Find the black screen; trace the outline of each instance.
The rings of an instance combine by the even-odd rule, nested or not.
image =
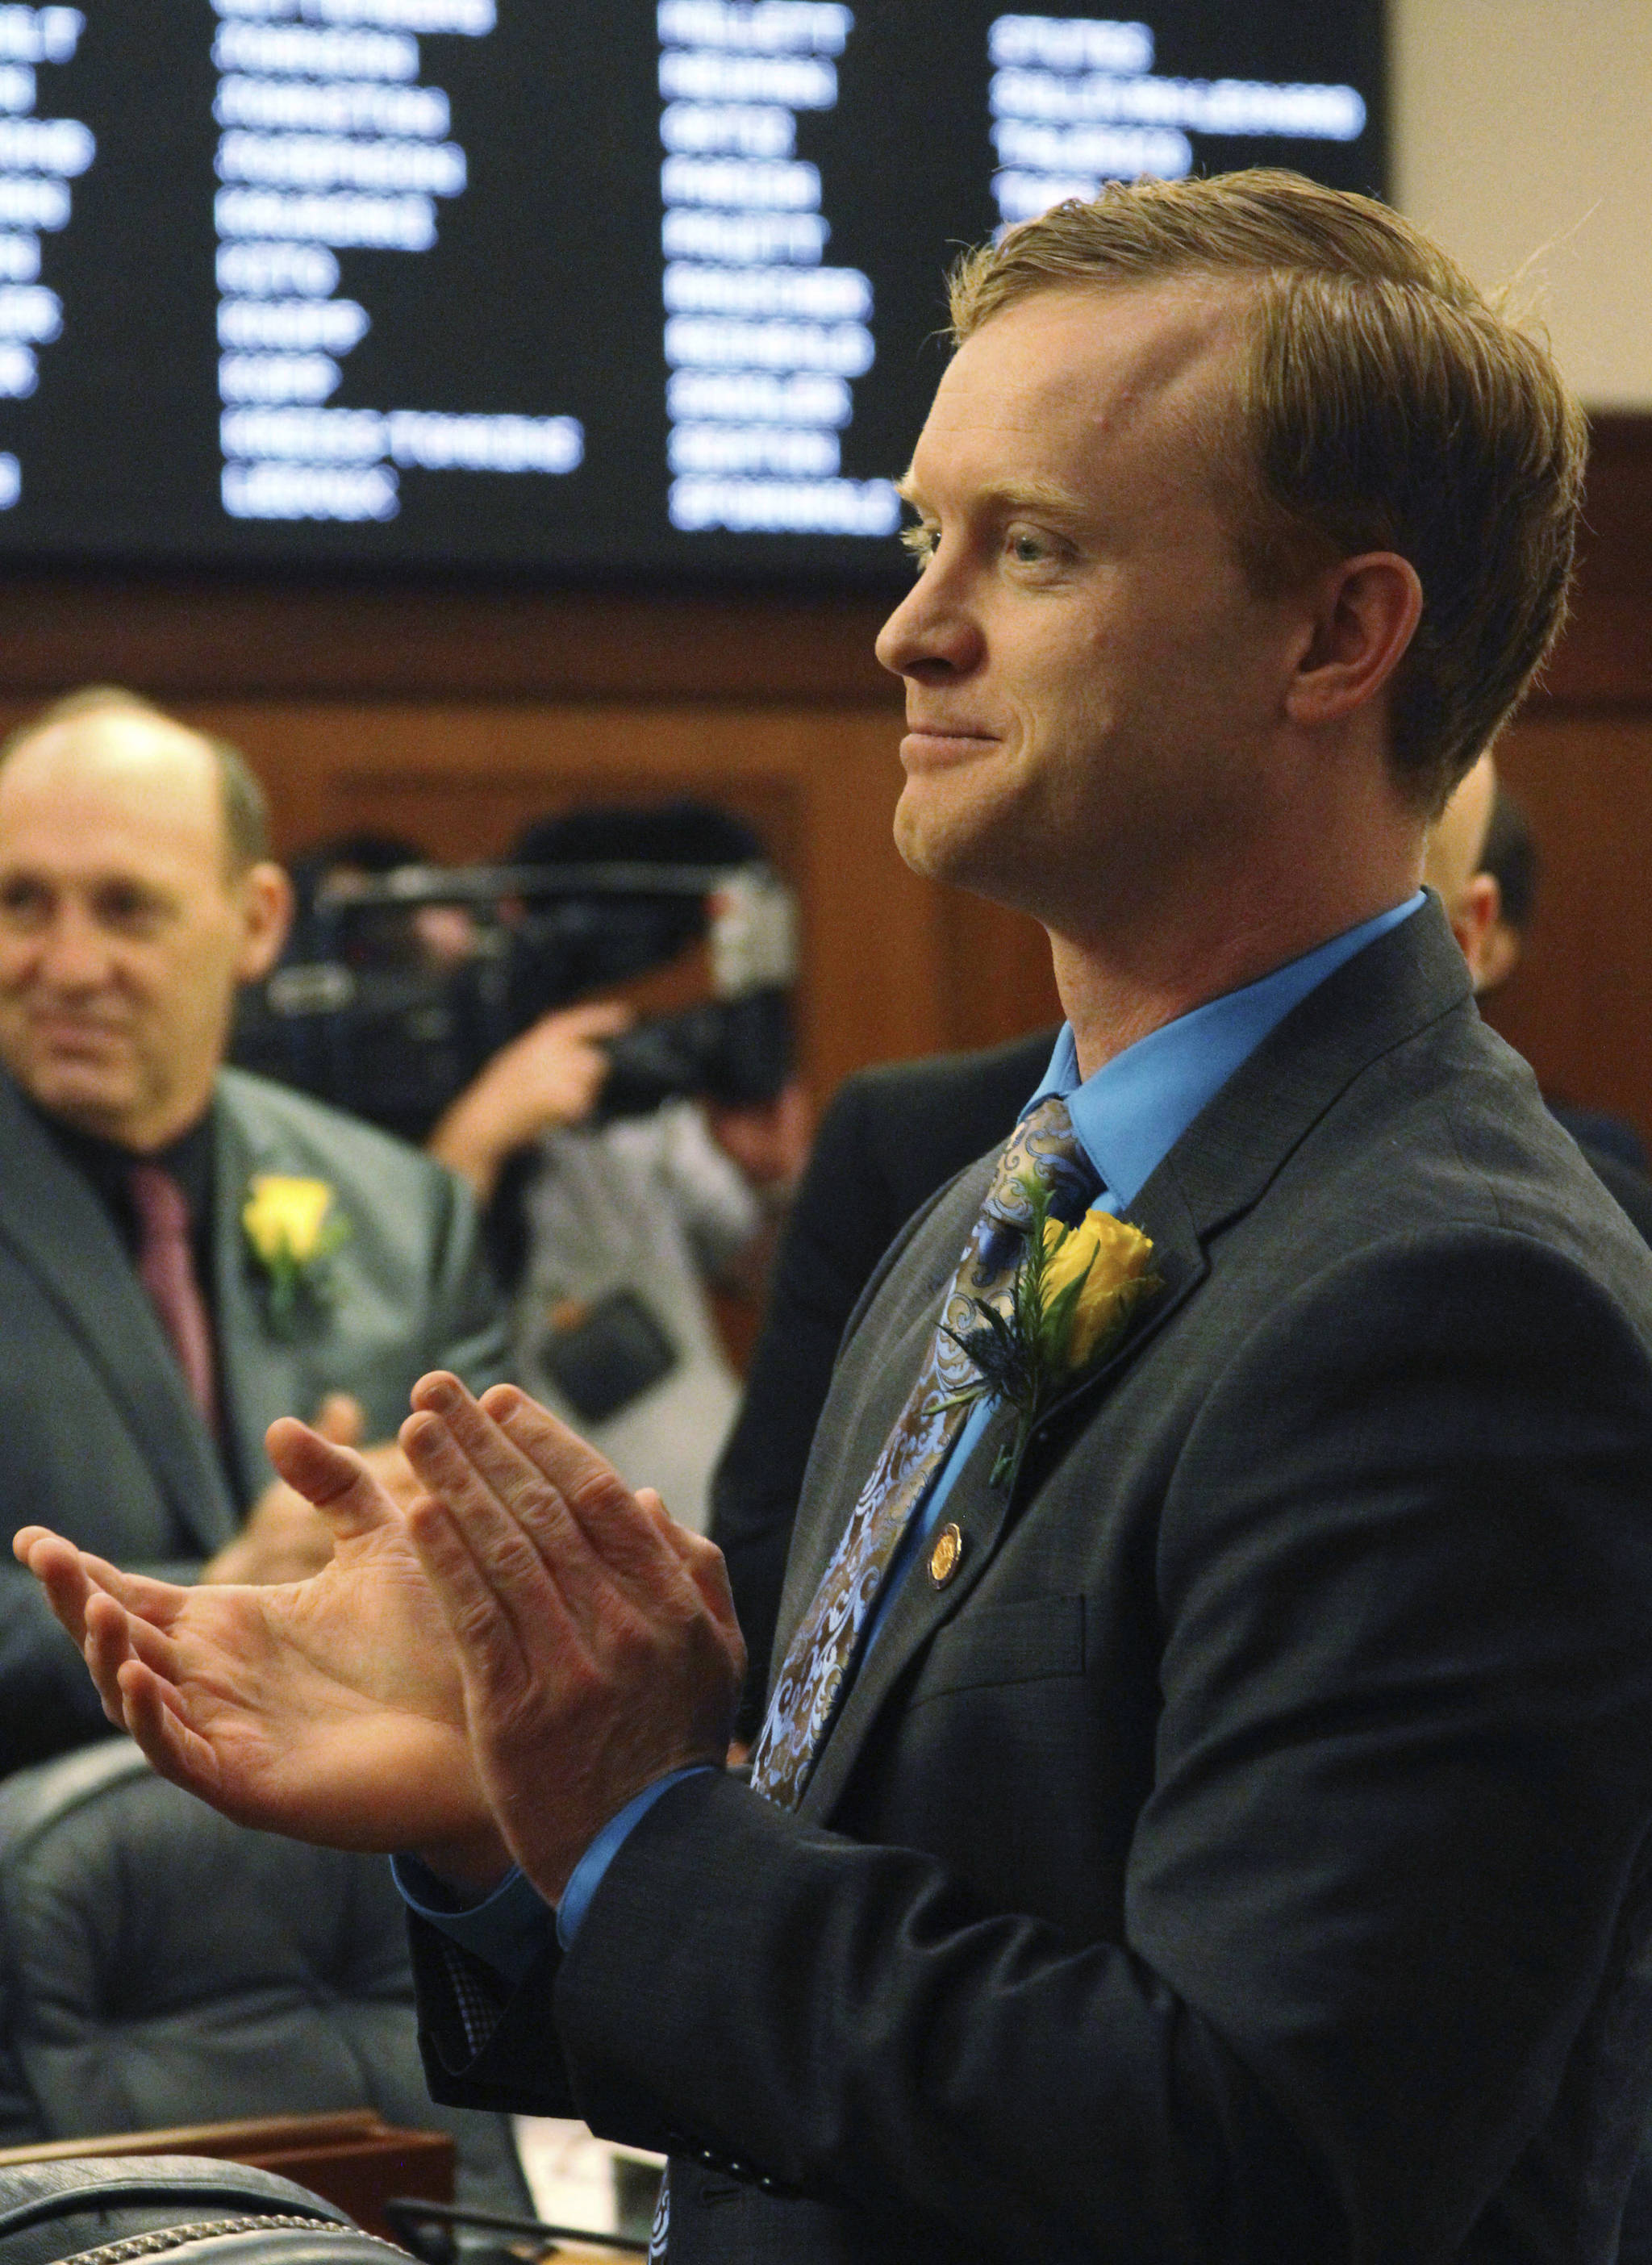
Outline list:
[[[0,557],[33,562],[403,569],[706,580],[873,582],[898,572],[893,492],[942,365],[943,270],[960,245],[1103,178],[1283,162],[1340,187],[1384,187],[1379,0],[1310,9],[1292,0],[1153,0],[1145,21],[1014,14],[965,0],[83,0],[79,7],[0,5]]]

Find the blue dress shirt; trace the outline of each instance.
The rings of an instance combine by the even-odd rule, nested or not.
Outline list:
[[[1095,1207],[1117,1213],[1129,1205],[1183,1132],[1281,1020],[1347,959],[1419,910],[1424,899],[1422,892],[1240,989],[1216,998],[1144,1037],[1081,1082],[1072,1026],[1062,1028],[1045,1077],[1026,1110],[1053,1095],[1066,1098],[1078,1138],[1103,1183]],[[679,1769],[646,1788],[603,1827],[581,1858],[554,1913],[520,1874],[513,1869],[485,1901],[464,1908],[417,1860],[399,1856],[393,1863],[397,1884],[408,1904],[512,1981],[520,1980],[554,1923],[564,1948],[570,1946],[611,1860],[640,1817],[675,1782],[694,1772]],[[864,1641],[872,1644],[899,1584],[937,1524],[958,1475],[987,1426],[995,1403],[984,1398],[973,1410],[896,1553]]]

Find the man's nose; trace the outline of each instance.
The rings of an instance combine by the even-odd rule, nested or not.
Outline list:
[[[37,964],[41,979],[59,991],[80,991],[100,988],[110,979],[111,961],[109,941],[96,921],[78,907],[60,905],[39,935]]]
[[[956,579],[945,571],[938,557],[927,564],[912,591],[885,622],[875,647],[881,664],[892,673],[922,681],[964,674],[978,664],[985,646],[980,630]]]

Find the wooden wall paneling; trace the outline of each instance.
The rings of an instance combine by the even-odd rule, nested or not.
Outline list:
[[[1544,1087],[1570,1100],[1627,1116],[1652,1142],[1652,921],[1648,917],[1648,880],[1652,878],[1652,709],[1644,714],[1574,716],[1539,711],[1513,728],[1498,753],[1503,775],[1530,817],[1541,856],[1535,920],[1525,958],[1505,987],[1485,1003],[1487,1016],[1532,1064]]]
[[[37,700],[87,681],[122,682],[165,703],[221,696],[462,699],[780,701],[900,707],[899,684],[877,664],[872,646],[888,605],[870,597],[652,596],[641,593],[410,586],[62,574],[0,579],[5,631],[0,691]]]
[[[959,1050],[995,1045],[1063,1020],[1052,969],[1049,943],[1044,930],[1030,917],[954,890],[942,892],[942,928],[949,1046]]]
[[[406,835],[437,856],[458,861],[498,855],[527,820],[573,801],[651,799],[686,793],[725,803],[756,826],[798,893],[804,929],[799,1023],[805,1075],[821,1098],[862,1062],[928,1052],[951,1043],[942,892],[908,873],[892,848],[891,821],[900,783],[897,720],[884,710],[661,705],[212,701],[179,703],[178,712],[243,746],[269,787],[283,852],[350,827],[373,824]]]
[[[1652,415],[1614,414],[1592,419],[1588,491],[1578,548],[1577,577],[1571,619],[1535,704],[1597,713],[1609,709],[1652,713]]]

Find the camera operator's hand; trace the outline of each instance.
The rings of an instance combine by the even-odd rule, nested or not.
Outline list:
[[[632,1010],[614,1001],[554,1011],[499,1052],[444,1113],[429,1138],[429,1153],[469,1182],[480,1203],[486,1204],[506,1159],[549,1128],[579,1124],[593,1111],[609,1067],[608,1057],[599,1042],[630,1026]]]

